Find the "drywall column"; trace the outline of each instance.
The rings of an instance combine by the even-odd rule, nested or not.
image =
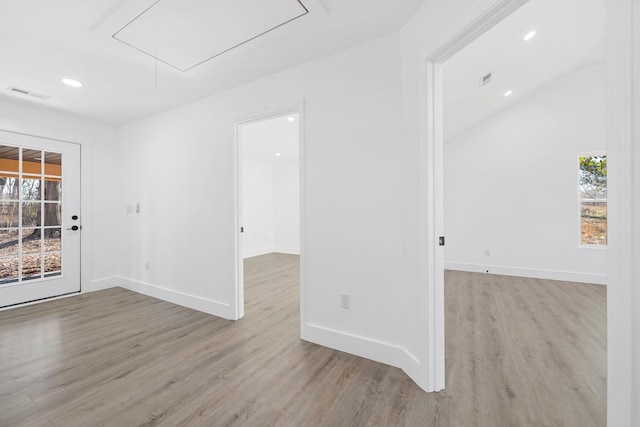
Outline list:
[[[608,311],[608,371],[607,414],[609,427],[635,427],[640,425],[640,337],[640,291],[638,282],[640,278],[640,249],[638,245],[640,238],[640,209],[638,198],[640,191],[640,150],[637,145],[637,138],[640,133],[640,90],[637,72],[640,68],[640,0],[609,0],[607,4],[608,12],[607,32],[608,100],[609,109],[608,128],[609,232],[609,286],[607,295]]]

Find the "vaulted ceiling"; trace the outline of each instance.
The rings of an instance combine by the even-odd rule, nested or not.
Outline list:
[[[444,63],[444,102],[445,112],[444,135],[446,141],[570,71],[579,67],[603,62],[605,54],[605,28],[606,6],[605,0],[531,0],[450,59]],[[484,87],[481,83],[481,78],[491,72],[491,81]],[[536,35],[526,42],[523,37],[532,31],[536,31]],[[596,85],[605,85],[603,81],[592,83]],[[505,97],[506,91],[512,91],[510,96]]]
[[[243,84],[398,30],[415,12],[425,0],[405,0],[398,2],[383,0],[58,0],[0,0],[0,95],[59,110],[109,124],[123,124],[223,90]],[[67,87],[60,80],[64,78],[71,78],[84,84],[81,88]],[[31,93],[8,90],[9,86]]]

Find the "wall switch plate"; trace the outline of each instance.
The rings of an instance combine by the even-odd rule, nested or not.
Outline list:
[[[345,294],[341,294],[341,308],[344,309],[350,309],[350,295]]]
[[[485,249],[484,254],[486,256],[490,256],[490,251],[489,249]]]

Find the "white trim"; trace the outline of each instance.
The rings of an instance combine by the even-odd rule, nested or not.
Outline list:
[[[634,310],[631,320],[631,338],[634,345],[631,358],[632,362],[630,369],[632,381],[632,389],[631,402],[635,402],[631,416],[631,424],[640,425],[640,375],[640,239],[640,189],[640,149],[637,143],[637,139],[640,134],[640,83],[637,76],[640,69],[640,5],[636,0],[633,7],[632,22],[633,31],[631,35],[634,48],[632,52],[633,58],[633,72],[631,76],[634,88],[633,97],[634,101],[632,137],[626,140],[626,143],[631,145],[633,152],[630,170],[625,168],[625,172],[630,172],[634,175],[631,193],[631,197],[634,205],[632,218],[636,219],[632,226],[635,233],[628,235],[632,243],[633,254],[631,258],[633,263],[628,267],[633,270],[632,291],[635,300],[631,303]]]
[[[240,143],[238,137],[238,127],[243,124],[294,113],[298,113],[299,147],[300,220],[300,315],[301,335],[304,340],[305,333],[306,305],[305,247],[305,152],[304,125],[305,121],[304,106],[304,98],[270,106],[266,106],[261,110],[238,115],[230,120],[233,149],[235,225],[234,235],[235,239],[235,277],[235,290],[232,303],[233,313],[232,319],[236,320],[244,317],[244,267],[242,262],[245,257],[243,252],[240,231],[242,224],[242,159]]]
[[[636,139],[640,133],[640,109],[636,104],[640,98],[640,82],[637,76],[640,66],[640,2],[636,0],[607,0],[607,79],[608,101],[608,215],[609,219],[608,260],[609,287],[607,294],[608,364],[607,419],[609,427],[637,427],[640,423],[640,333],[640,233],[640,168],[640,150]]]
[[[324,327],[314,324],[306,324],[306,336],[304,340],[333,349],[403,369],[410,377],[416,374],[421,368],[419,358],[401,346],[377,340],[346,332]]]
[[[594,151],[590,151],[582,152],[578,153],[578,158],[583,157],[603,157],[607,155],[607,154],[606,150],[598,150]]]
[[[227,319],[232,319],[234,314],[232,308],[229,304],[197,296],[156,285],[119,276],[117,279],[118,286],[128,290],[163,300],[164,301],[186,307],[206,313]]]
[[[21,308],[29,306],[34,305],[45,303],[57,300],[63,299],[80,296],[82,292],[75,292],[69,294],[52,297],[40,300],[27,302],[10,306],[4,307],[0,307],[0,312],[5,311]]]
[[[444,261],[443,250],[438,244],[438,237],[443,235],[444,214],[443,209],[443,119],[442,90],[442,63],[476,39],[523,5],[529,0],[499,0],[425,57],[420,85],[420,116],[422,122],[420,128],[420,185],[419,202],[421,219],[418,229],[420,236],[420,259],[425,260],[420,267],[420,284],[424,284],[420,297],[420,321],[426,333],[424,341],[419,344],[424,362],[418,378],[412,377],[416,383],[427,391],[438,391],[445,387],[444,286]]]
[[[425,363],[427,387],[427,391],[438,391],[445,388],[445,358],[444,277],[444,253],[437,241],[439,236],[443,236],[443,214],[439,214],[434,206],[441,206],[439,200],[443,200],[443,158],[442,151],[443,147],[442,122],[442,65],[429,60],[426,63],[426,107],[427,125],[425,131],[425,146],[421,159],[426,167],[426,175],[422,184],[426,191],[420,191],[426,195],[426,204],[428,211],[426,218],[427,222],[425,229],[427,262],[426,275],[426,306],[422,310],[426,312],[427,337]]]
[[[589,249],[601,251],[605,251],[608,249],[607,245],[589,244],[578,244],[578,248],[582,250],[589,250]]]
[[[238,128],[244,119],[239,119],[232,122],[233,153],[234,181],[234,204],[235,208],[234,229],[235,257],[235,280],[234,297],[232,303],[234,310],[233,319],[237,320],[244,317],[244,261],[245,255],[244,253],[242,235],[244,226],[243,221],[243,191],[242,184],[243,166],[242,149],[238,134]]]
[[[428,60],[435,63],[443,63],[496,25],[528,2],[530,0],[498,0],[488,9],[435,50],[428,56]]]
[[[84,286],[91,283],[92,277],[92,250],[91,252],[93,238],[91,238],[93,230],[90,212],[92,204],[92,157],[93,145],[88,144],[81,144],[80,153],[80,172],[81,178],[80,198],[80,211],[81,233],[80,237],[81,241],[80,278],[80,288],[82,292]]]
[[[274,252],[274,248],[270,246],[270,247],[261,248],[247,251],[243,251],[243,258],[245,259],[268,254]]]
[[[278,246],[274,247],[273,252],[277,253],[295,255],[299,255],[300,253],[300,248],[296,248],[286,247],[285,247]]]
[[[499,275],[534,278],[560,281],[606,285],[607,283],[607,275],[603,274],[576,272],[553,270],[547,270],[530,268],[480,264],[472,263],[446,262],[444,269],[469,272],[486,273]]]
[[[278,246],[274,247],[266,247],[248,251],[244,251],[244,256],[243,254],[244,259],[251,258],[272,253],[288,254],[293,255],[300,255],[300,248],[279,247]]]
[[[92,280],[87,284],[89,285],[84,286],[82,292],[85,293],[93,292],[107,289],[111,288],[118,287],[118,279],[117,275],[112,277]]]

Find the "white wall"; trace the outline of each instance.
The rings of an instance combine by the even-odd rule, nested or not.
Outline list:
[[[429,346],[429,336],[434,333],[427,307],[424,225],[426,206],[424,195],[425,171],[420,168],[424,158],[425,58],[497,2],[492,0],[428,0],[397,36],[388,37],[127,126],[122,131],[121,151],[132,158],[141,157],[145,172],[160,169],[142,155],[145,148],[157,148],[166,153],[178,140],[184,149],[204,149],[178,165],[180,171],[205,170],[210,199],[202,204],[204,214],[193,215],[198,223],[208,224],[199,240],[192,236],[185,243],[198,242],[190,251],[204,249],[205,256],[189,258],[170,245],[149,251],[162,265],[207,266],[207,272],[157,274],[148,279],[173,289],[170,297],[189,291],[208,302],[215,298],[223,302],[218,313],[232,313],[227,301],[233,301],[233,240],[232,149],[229,142],[230,117],[303,96],[307,102],[305,171],[309,174],[305,188],[306,254],[307,314],[301,327],[304,338],[403,367],[424,389],[432,386],[428,360],[439,350]],[[157,198],[156,184],[151,183],[130,164],[124,166],[123,177],[136,184],[127,189],[126,200]],[[143,278],[136,260],[145,250],[143,234],[136,234],[120,258],[125,276]],[[337,309],[337,293],[345,290],[355,297],[352,311],[342,313]],[[619,16],[629,16],[629,5],[620,0],[608,0],[608,7]],[[628,395],[610,388],[608,394],[610,402],[625,400]],[[159,229],[158,220],[137,225],[131,220],[131,228]],[[626,359],[615,372],[621,379],[632,365]],[[335,148],[346,152],[344,161],[333,156]],[[632,288],[630,283],[615,283],[624,290]],[[615,321],[618,326],[629,320],[628,316]],[[627,413],[618,416],[630,425]],[[615,58],[628,58],[628,50]],[[144,196],[147,187],[154,196]]]
[[[81,143],[82,193],[82,270],[81,285],[83,292],[115,286],[118,273],[118,258],[114,255],[119,252],[121,243],[118,217],[121,215],[120,192],[121,187],[118,174],[118,164],[116,136],[115,128],[52,111],[32,103],[0,99],[0,129],[67,141]]]
[[[244,232],[242,236],[243,254],[245,258],[276,252],[280,253],[295,254],[300,254],[299,187],[299,167],[297,162],[267,162],[255,159],[244,158],[242,162],[242,190],[243,204],[242,208]]]
[[[435,349],[428,347],[429,327],[426,308],[424,233],[424,171],[420,170],[424,137],[424,63],[427,56],[494,4],[494,0],[429,0],[399,33],[123,127],[120,131],[118,153],[111,151],[111,129],[37,108],[0,101],[1,126],[29,132],[68,134],[70,127],[94,141],[92,173],[92,278],[110,278],[121,266],[119,283],[163,298],[227,316],[232,313],[234,272],[233,152],[230,125],[233,116],[301,97],[306,99],[307,182],[305,192],[308,311],[302,328],[306,339],[402,367],[423,387],[430,387],[426,362]],[[616,378],[629,378],[629,335],[621,334],[614,343],[624,351],[612,353],[622,363],[614,364]],[[617,417],[630,427],[628,412],[612,410],[611,404],[630,400],[616,388],[608,389],[610,419]],[[353,308],[347,312],[338,309],[340,291],[352,294]],[[629,16],[629,7],[612,0],[607,5],[618,15]],[[631,283],[614,283],[621,291],[615,302],[623,302]],[[629,322],[627,315],[609,323],[610,333]],[[140,214],[126,214],[125,206],[141,202]],[[149,272],[144,269],[144,259],[151,260]],[[185,185],[186,179],[200,183],[196,186]],[[336,149],[345,154],[341,159],[335,157]],[[615,58],[628,58],[628,52]],[[614,38],[611,46],[620,46]]]
[[[406,356],[407,335],[413,327],[401,313],[408,311],[405,288],[417,286],[398,280],[404,266],[404,248],[401,234],[402,204],[402,169],[398,136],[400,125],[400,54],[398,35],[386,37],[220,94],[180,107],[120,128],[121,173],[123,182],[127,182],[123,196],[124,203],[141,202],[141,214],[127,216],[125,223],[130,240],[128,247],[119,254],[124,286],[230,318],[234,315],[235,282],[234,167],[232,123],[236,117],[290,100],[304,98],[305,110],[301,118],[305,131],[305,213],[307,257],[305,261],[306,301],[303,335],[306,339],[401,366],[416,362]],[[340,309],[340,293],[351,294],[351,310]],[[184,185],[182,179],[196,176],[198,185]],[[170,225],[192,223],[190,231]],[[191,204],[186,207],[175,198]],[[143,268],[148,259],[150,271]]]
[[[244,232],[242,236],[244,257],[251,257],[274,252],[274,166],[270,163],[258,160],[245,158],[242,162],[242,207]]]
[[[304,339],[401,367],[425,389],[435,388],[427,372],[436,349],[429,347],[429,332],[434,326],[428,324],[424,228],[424,171],[420,169],[423,149],[421,92],[424,87],[424,61],[427,54],[490,6],[493,0],[455,0],[451,1],[427,0],[424,6],[400,32],[122,127],[120,131],[120,144],[122,180],[128,183],[123,195],[126,204],[138,200],[146,210],[125,220],[125,235],[131,236],[128,247],[119,254],[124,286],[229,318],[234,317],[235,307],[233,141],[230,132],[233,118],[303,98],[305,107],[301,120],[304,132],[305,155],[301,160],[305,175],[303,273],[304,284],[301,333]],[[164,193],[179,194],[183,200],[197,200],[197,209],[189,209],[189,221],[199,226],[197,234],[173,230],[165,225],[183,221],[184,208],[167,202]],[[175,175],[197,174],[206,186],[186,187],[161,179],[166,173],[165,165],[171,165]],[[340,309],[340,294],[351,294],[351,310]],[[150,260],[150,271],[144,271],[144,260]],[[186,154],[177,157],[176,149]]]
[[[300,227],[299,164],[296,162],[287,162],[273,164],[274,180],[274,251],[279,253],[300,254]]]
[[[604,63],[573,70],[445,143],[445,229],[447,240],[445,251],[446,268],[452,269],[583,282],[606,284],[607,249],[579,247],[579,214],[577,202],[577,160],[579,154],[606,150],[606,92]],[[490,250],[490,256],[485,256],[485,250]],[[444,114],[455,114],[454,110]]]

